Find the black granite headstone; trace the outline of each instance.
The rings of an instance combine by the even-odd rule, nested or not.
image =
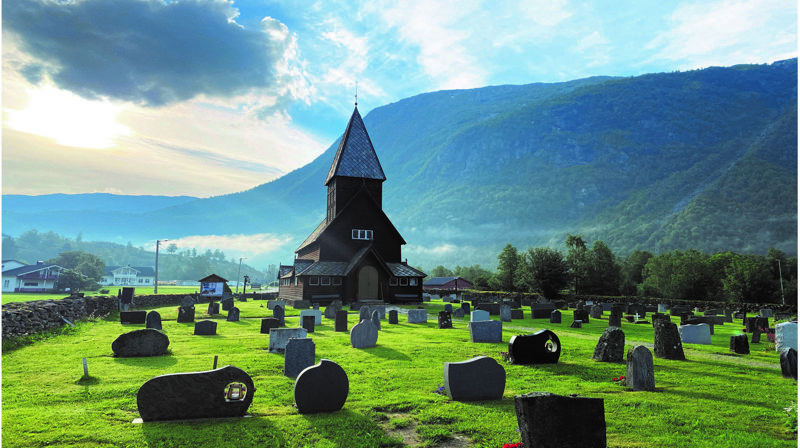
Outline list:
[[[277,328],[281,326],[279,321],[274,318],[265,318],[261,320],[261,324],[260,333],[263,334],[269,334],[270,329]]]
[[[285,326],[285,311],[283,307],[279,305],[276,305],[273,309],[273,318],[277,320],[279,322],[279,326],[281,327]]]
[[[453,307],[451,303],[448,303],[444,305],[444,311],[451,313],[453,312]]]
[[[562,316],[560,311],[556,309],[555,309],[550,312],[550,323],[556,324],[560,324]]]
[[[734,353],[741,354],[748,354],[750,353],[748,340],[747,335],[743,334],[741,335],[735,335],[730,337],[730,346],[729,351]]]
[[[520,309],[512,309],[511,312],[511,319],[516,320],[524,319],[524,310]]]
[[[233,297],[229,297],[220,301],[222,310],[225,311],[230,311],[230,310],[234,305],[234,301]]]
[[[123,324],[145,324],[146,320],[147,312],[142,310],[143,311],[120,311],[120,322]]]
[[[464,402],[468,401],[501,400],[503,396],[506,379],[505,369],[493,359],[485,356],[479,356],[463,362],[444,362],[444,385],[446,394],[453,400]]]
[[[210,320],[201,320],[203,321],[195,322],[194,335],[216,335],[217,322]]]
[[[228,312],[227,316],[226,321],[231,322],[238,322],[240,317],[240,311],[238,307],[233,306]]]
[[[442,311],[438,313],[438,329],[445,329],[452,328],[452,316],[450,312],[446,311]]]
[[[195,310],[194,306],[181,306],[178,310],[177,323],[190,323],[194,322]]]
[[[219,303],[213,302],[208,304],[209,305],[207,309],[207,314],[211,316],[212,315],[220,314],[219,313],[220,310]]]
[[[621,327],[622,314],[620,313],[616,313],[613,309],[609,315],[608,322],[608,326],[611,327]]]
[[[780,355],[780,364],[783,378],[790,378],[797,380],[798,371],[797,358],[797,351],[793,348],[790,347],[783,350]]]
[[[348,325],[347,321],[348,317],[348,312],[345,310],[340,310],[336,312],[335,321],[335,332],[348,332]]]
[[[549,330],[545,329],[532,334],[526,335],[517,335],[512,337],[509,342],[509,361],[513,364],[553,364],[557,363],[560,356],[561,348],[559,339],[556,334]]]
[[[315,328],[315,323],[316,317],[312,315],[304,315],[306,316],[302,316],[302,328],[307,329],[305,330],[309,333],[313,333]]]
[[[349,393],[349,382],[346,372],[336,363],[327,359],[322,359],[319,363],[303,370],[298,376],[294,385],[294,394],[295,404],[300,414],[309,414],[325,412],[334,412],[340,410],[343,406]]]
[[[518,424],[523,446],[528,447],[589,448],[606,448],[606,426],[603,399],[573,396],[563,396],[545,392],[533,392],[528,394],[515,396],[514,401]]]
[[[589,323],[589,312],[583,309],[577,309],[573,311],[573,321],[579,320],[584,323]]]
[[[159,356],[165,354],[169,344],[169,340],[167,335],[155,329],[141,329],[120,335],[112,344],[112,350],[117,357],[140,357]]]
[[[550,318],[551,314],[556,308],[553,304],[549,303],[539,304],[540,303],[535,303],[531,305],[531,314],[533,319],[546,318]]]
[[[215,370],[187,373],[168,374],[155,377],[144,383],[137,393],[138,410],[143,421],[158,421],[209,418],[224,418],[244,416],[253,399],[255,388],[252,380],[246,372],[233,366],[226,366]]]
[[[398,311],[396,310],[390,310],[388,313],[388,323],[391,324],[397,324],[399,323],[398,316]]]

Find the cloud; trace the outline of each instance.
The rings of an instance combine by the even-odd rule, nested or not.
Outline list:
[[[723,0],[722,1],[693,3],[682,5],[675,9],[666,19],[670,27],[646,44],[645,48],[657,51],[651,60],[661,59],[683,61],[682,69],[697,68],[710,65],[728,65],[778,59],[792,53],[796,56],[797,4],[780,0],[759,0],[755,1]]]
[[[263,234],[241,235],[198,235],[169,240],[169,244],[175,243],[180,249],[196,248],[200,251],[208,249],[214,250],[222,248],[228,257],[260,257],[264,255],[281,249],[294,240],[286,235],[277,235],[265,233]]]
[[[180,0],[167,3],[157,0],[82,0],[67,2],[29,0],[25,1],[4,2],[2,20],[4,33],[12,33],[22,50],[35,58],[21,69],[27,80],[36,84],[48,77],[60,88],[74,92],[85,98],[109,98],[149,106],[159,106],[187,100],[202,94],[211,97],[229,97],[260,89],[272,89],[276,96],[288,93],[302,95],[297,89],[279,84],[294,75],[286,63],[287,51],[292,52],[293,39],[284,25],[273,19],[263,21],[261,30],[247,29],[235,22],[238,12],[230,2],[222,0]]]

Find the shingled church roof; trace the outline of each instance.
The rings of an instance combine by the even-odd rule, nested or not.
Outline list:
[[[325,183],[326,186],[333,178],[338,176],[373,179],[382,181],[387,180],[385,176],[370,139],[361,117],[356,106],[352,115],[345,132],[342,137]]]

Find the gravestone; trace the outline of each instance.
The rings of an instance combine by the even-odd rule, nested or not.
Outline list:
[[[555,309],[550,312],[550,323],[556,324],[560,324],[561,322],[561,313],[559,310]]]
[[[529,365],[530,364],[557,364],[561,351],[560,341],[556,334],[549,330],[544,329],[535,333],[527,335],[516,335],[511,338],[509,342],[509,362],[513,364]]]
[[[120,311],[120,323],[125,324],[145,324],[146,322],[147,312],[143,310],[139,311]]]
[[[444,311],[452,313],[453,312],[453,308],[452,304],[448,303],[444,305]]]
[[[315,316],[311,315],[300,316],[301,321],[301,325],[303,329],[305,329],[307,333],[313,333],[315,328]]]
[[[217,322],[210,320],[203,320],[195,323],[194,331],[194,335],[216,335]]]
[[[570,328],[582,328],[582,321],[578,320],[574,320],[570,326]]]
[[[427,323],[427,311],[424,309],[410,309],[407,316],[408,320],[408,323]]]
[[[502,322],[491,320],[486,320],[482,321],[472,321],[468,323],[470,335],[470,341],[474,343],[493,343],[502,342]]]
[[[533,392],[523,395],[516,395],[513,399],[523,447],[582,448],[606,448],[606,426],[603,399],[574,396],[562,396],[547,392]]]
[[[659,321],[670,322],[670,318],[669,315],[659,313],[655,313],[651,316],[653,328]]]
[[[638,314],[640,318],[645,318],[646,316],[646,309],[645,305],[641,304],[630,304],[627,310],[627,314],[634,315]]]
[[[180,306],[183,307],[194,307],[195,302],[193,298],[192,297],[187,295],[181,300]]]
[[[603,315],[603,309],[601,305],[593,305],[590,310],[590,316],[591,318],[600,319]]]
[[[225,311],[230,311],[230,310],[234,305],[234,301],[233,297],[229,297],[231,298],[225,298],[220,301],[222,310]]]
[[[475,309],[475,310],[471,312],[470,317],[470,321],[488,321],[490,318],[489,312],[482,310]]]
[[[307,335],[307,331],[303,328],[272,328],[269,333],[269,352],[274,353],[283,353],[290,338],[305,338]]]
[[[275,307],[278,306],[285,308],[285,301],[283,300],[268,300],[267,304],[267,308],[270,310],[274,310]]]
[[[293,300],[292,305],[293,309],[298,309],[302,310],[305,309],[309,309],[311,306],[311,302],[307,300]]]
[[[335,319],[336,313],[339,309],[336,306],[330,305],[325,308],[324,315],[324,317],[328,319]]]
[[[479,356],[469,360],[460,362],[445,362],[443,371],[445,392],[450,399],[461,402],[491,400],[502,400],[506,379],[505,369],[493,359],[485,356]]]
[[[711,345],[711,336],[709,324],[701,323],[703,324],[693,324],[681,325],[678,329],[682,343],[687,344],[696,344]]]
[[[279,322],[279,326],[281,327],[285,326],[285,312],[284,307],[280,306],[281,305],[276,305],[273,310],[273,318],[277,320]]]
[[[231,322],[238,322],[240,318],[240,310],[239,308],[234,306],[228,312],[226,319],[226,321]]]
[[[143,384],[137,394],[137,405],[141,419],[146,422],[153,421],[182,420],[204,418],[227,418],[244,416],[253,399],[256,390],[250,376],[241,369],[231,366],[226,366],[215,370],[162,375],[152,378]],[[230,385],[239,385],[238,393],[232,393]]]
[[[456,308],[454,311],[453,316],[455,318],[461,318],[465,317],[465,313],[464,309],[460,308]]]
[[[627,304],[621,303],[612,303],[610,312],[613,314],[620,314],[620,315],[624,314],[627,310]]]
[[[761,333],[761,329],[759,328],[755,328],[752,332],[751,343],[755,344],[760,342]]]
[[[450,312],[446,311],[440,311],[438,314],[438,329],[448,329],[452,328],[452,316]]]
[[[308,367],[299,373],[294,385],[294,395],[295,405],[300,414],[309,414],[338,411],[343,407],[349,392],[349,382],[346,372],[336,363],[327,359],[322,359],[318,364]]]
[[[471,306],[469,302],[462,302],[461,305],[461,309],[463,309],[465,313],[465,315],[469,314],[471,311]]]
[[[500,306],[500,321],[503,322],[511,322],[512,318],[511,314],[511,310],[510,306],[504,304]]]
[[[669,307],[667,304],[658,304],[658,312],[660,313],[664,313],[668,311]]]
[[[608,327],[603,332],[595,348],[592,359],[602,362],[622,362],[624,358],[625,334],[619,327]]]
[[[381,320],[379,311],[375,309],[372,310],[372,311],[370,320],[379,332],[381,329]]]
[[[440,300],[440,296],[437,294],[431,294],[430,296],[432,301],[436,301]]]
[[[759,328],[768,328],[769,326],[768,318],[762,317],[745,317],[743,320],[743,324],[746,329],[746,333],[751,333],[755,330]]]
[[[741,354],[750,354],[748,339],[747,334],[743,334],[739,335],[730,336],[730,346],[729,351],[734,353]]]
[[[385,320],[386,318],[386,306],[384,305],[376,305],[371,307],[370,306],[371,314],[377,311],[379,316],[380,321],[381,320]]]
[[[397,324],[399,323],[398,316],[398,311],[396,310],[390,310],[388,314],[388,323],[391,325]]]
[[[317,325],[321,325],[322,323],[322,312],[318,310],[314,310],[313,309],[309,310],[302,310],[300,313],[301,319],[305,316],[310,316],[314,317],[314,324]]]
[[[716,316],[706,316],[702,317],[697,317],[691,318],[686,320],[682,325],[692,325],[705,324],[709,326],[710,335],[714,335],[714,326],[717,321],[718,317]]]
[[[207,309],[207,314],[211,316],[212,315],[220,314],[219,313],[220,310],[219,303],[214,302],[210,302],[209,305]]]
[[[655,383],[653,357],[649,349],[642,345],[635,345],[628,350],[626,358],[626,372],[625,379],[626,385],[634,391],[655,391]]]
[[[622,314],[620,313],[616,313],[613,309],[609,315],[608,322],[608,326],[611,327],[620,327],[621,329],[621,324]]]
[[[680,335],[676,324],[671,322],[659,321],[654,326],[654,353],[656,357],[665,359],[678,360],[684,360],[686,359],[684,354]]]
[[[347,322],[348,318],[348,314],[347,310],[337,310],[335,317],[335,327],[334,332],[348,332],[348,324]]]
[[[521,309],[512,309],[511,312],[511,319],[513,320],[517,320],[524,319],[524,311]]]
[[[177,323],[190,323],[194,322],[195,312],[195,307],[192,305],[188,306],[181,306],[178,310]]]
[[[368,320],[371,318],[371,314],[370,307],[365,305],[363,305],[359,310],[359,322],[366,320]]]
[[[584,323],[589,323],[589,316],[590,318],[588,311],[581,309],[577,309],[573,311],[573,321],[575,321],[579,320]]]
[[[785,378],[790,378],[797,380],[798,369],[797,360],[797,351],[793,348],[786,348],[781,352],[780,357],[780,363],[782,375]]]
[[[284,375],[288,377],[297,377],[301,371],[310,366],[314,365],[315,357],[315,344],[311,338],[290,338],[286,344],[284,362]]]
[[[724,311],[724,322],[727,323],[732,323],[733,321],[733,316],[731,310],[730,310],[727,308],[725,308]]]
[[[350,340],[353,348],[368,348],[376,346],[378,335],[378,330],[372,322],[372,321],[368,319],[364,320],[353,326],[350,332]]]
[[[146,328],[158,330],[162,330],[162,323],[160,314],[156,311],[149,311],[146,316]]]
[[[771,318],[775,315],[773,315],[773,310],[771,309],[761,309],[760,312],[760,317]]]
[[[169,340],[167,335],[155,329],[141,329],[119,335],[112,343],[112,349],[114,356],[121,357],[140,357],[159,356],[165,354],[169,344]]]
[[[531,314],[533,319],[544,318],[549,318],[551,314],[556,308],[553,304],[549,303],[539,304],[541,303],[535,303],[531,305]]]
[[[798,349],[798,337],[797,330],[799,325],[795,322],[783,322],[775,325],[775,343],[776,351],[781,352],[785,349],[788,348]]]
[[[133,303],[135,288],[133,287],[123,287],[121,291],[118,290],[118,296],[120,303],[123,307],[123,309],[127,311],[129,306]],[[84,293],[75,293],[80,295],[81,298]]]
[[[261,321],[260,334],[269,334],[271,329],[279,328],[281,326],[279,321],[274,318],[263,318]]]

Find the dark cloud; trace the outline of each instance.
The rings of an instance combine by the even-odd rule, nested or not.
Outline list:
[[[47,0],[17,0],[3,3],[2,25],[4,29],[18,36],[22,50],[36,57],[39,63],[22,68],[22,73],[29,80],[37,82],[46,74],[60,87],[88,98],[104,96],[151,106],[157,106],[189,99],[199,94],[222,97],[244,93],[252,89],[275,87],[276,82],[275,63],[282,58],[289,40],[282,37],[282,33],[245,29],[231,20],[238,14],[231,2],[220,0],[183,0],[166,3],[160,0],[78,0],[71,2],[58,2]],[[265,20],[264,25],[285,29],[281,23]]]

